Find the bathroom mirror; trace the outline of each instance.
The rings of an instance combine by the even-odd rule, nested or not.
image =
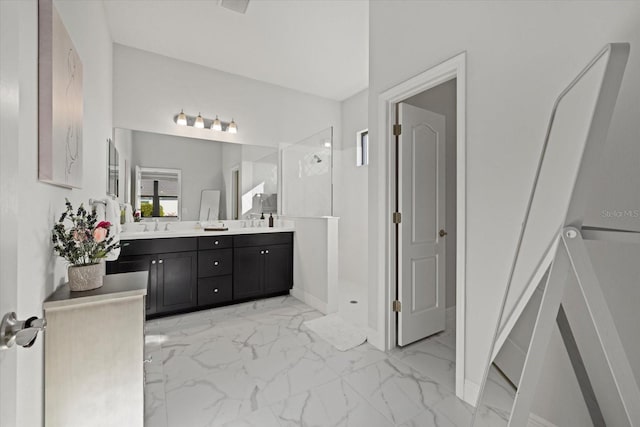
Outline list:
[[[259,215],[263,211],[277,213],[279,202],[279,161],[277,148],[236,143],[232,143],[116,128],[114,132],[115,144],[119,147],[120,155],[129,165],[137,165],[153,169],[177,169],[181,171],[181,185],[178,211],[173,218],[185,221],[196,221],[200,218],[202,190],[220,191],[218,220],[239,219]],[[138,187],[135,176],[132,180],[131,202],[134,209],[139,209]],[[120,174],[131,174],[135,171],[125,170]]]
[[[108,137],[107,142],[107,160],[108,158],[107,167],[107,195],[113,197],[119,197],[119,177],[120,173],[119,168],[119,164],[118,151],[112,139]]]
[[[136,166],[136,198],[135,209],[140,211],[142,219],[163,218],[180,219],[181,191],[181,170],[177,169],[157,168],[144,167]]]
[[[566,420],[571,419],[571,425],[604,425],[601,411],[591,385],[594,372],[587,372],[573,332],[586,336],[594,328],[578,316],[566,316],[564,305],[575,305],[579,297],[570,293],[579,288],[559,233],[566,226],[582,228],[591,183],[603,156],[607,130],[617,95],[628,53],[628,45],[609,45],[599,53],[559,96],[554,105],[512,263],[506,288],[501,304],[483,377],[479,400],[473,426],[568,425]],[[560,276],[553,269],[559,270],[568,274]]]

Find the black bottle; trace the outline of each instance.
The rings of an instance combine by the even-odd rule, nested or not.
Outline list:
[[[264,212],[262,212],[260,219],[263,220],[265,219]]]
[[[270,216],[268,222],[269,223],[268,226],[272,228],[274,227],[274,219],[272,213],[270,213]]]

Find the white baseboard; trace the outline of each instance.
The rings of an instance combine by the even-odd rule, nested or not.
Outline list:
[[[480,392],[480,386],[474,382],[473,382],[465,378],[464,385],[464,391],[463,400],[467,403],[475,407],[477,403]]]
[[[386,351],[385,345],[384,336],[377,331],[371,328],[367,328],[367,340],[368,342],[379,350],[384,351]]]
[[[302,290],[294,288],[290,289],[290,295],[294,297],[324,314],[329,314],[327,303],[312,295]]]
[[[557,427],[556,425],[545,419],[535,414],[531,413],[529,415],[528,427]]]

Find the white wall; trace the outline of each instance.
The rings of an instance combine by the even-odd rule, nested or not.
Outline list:
[[[445,173],[446,177],[445,184],[446,188],[445,201],[445,222],[444,227],[447,232],[445,253],[446,267],[446,308],[456,306],[456,240],[457,236],[456,223],[456,167],[457,163],[456,152],[457,137],[456,88],[456,78],[414,96],[404,102],[445,116]]]
[[[339,249],[341,256],[339,260],[339,279],[340,287],[354,287],[355,295],[361,295],[364,299],[367,294],[368,264],[367,258],[368,238],[368,209],[367,205],[368,171],[368,166],[356,166],[357,133],[368,128],[368,91],[364,90],[342,102],[342,137],[340,146],[334,146],[334,172],[335,176],[334,195],[334,215],[340,218],[339,225]]]
[[[84,73],[83,162],[84,167],[83,188],[79,190],[69,190],[42,183],[37,180],[37,149],[38,145],[37,108],[37,1],[25,0],[2,6],[2,13],[10,12],[9,19],[19,24],[0,27],[0,38],[16,44],[19,54],[5,57],[5,45],[2,45],[2,81],[3,129],[6,123],[4,111],[19,112],[11,127],[15,131],[10,135],[2,134],[2,170],[0,222],[9,219],[17,227],[12,234],[2,236],[3,251],[13,249],[15,259],[1,267],[3,271],[1,286],[17,289],[15,310],[21,318],[42,314],[42,301],[66,278],[65,263],[53,254],[50,242],[50,233],[54,222],[62,211],[65,196],[76,206],[92,197],[104,197],[106,192],[106,155],[105,140],[112,135],[112,43],[101,2],[91,1],[81,2],[60,0],[54,2],[81,58]],[[11,350],[17,354],[16,385],[16,417],[14,426],[42,426],[43,382],[42,336],[32,348]],[[4,153],[10,154],[11,162],[4,162]],[[11,71],[5,75],[5,66]]]
[[[276,146],[282,142],[293,143],[330,126],[340,126],[340,102],[307,94],[147,52],[114,44],[114,121],[116,127],[173,135],[261,145]],[[204,117],[213,118],[217,115],[226,122],[233,118],[238,124],[238,134],[234,135],[223,132],[177,126],[172,119],[181,109],[194,116],[201,112]]]
[[[339,137],[332,128],[327,128],[294,144],[284,147],[281,151],[281,158],[282,196],[281,203],[283,215],[302,217],[316,217],[333,215],[333,180],[335,172],[332,148],[339,144]]]
[[[640,208],[638,164],[640,123],[637,118],[640,107],[639,85],[640,57],[636,51],[640,43],[640,4],[633,2],[596,1],[570,2],[487,2],[483,1],[435,2],[405,2],[377,1],[370,4],[370,123],[377,123],[378,97],[381,92],[463,51],[467,51],[467,287],[466,381],[476,384],[480,382],[500,301],[506,285],[508,272],[551,108],[557,95],[595,54],[609,41],[631,41],[632,51],[608,141],[611,149],[606,158],[606,171],[591,209],[591,222],[612,226],[612,222],[598,217],[602,209]],[[378,330],[383,327],[378,314],[382,312],[380,290],[385,280],[385,195],[386,165],[380,160],[384,146],[372,125],[369,189],[370,227],[370,266],[375,266],[370,277],[370,326]],[[618,221],[635,228],[639,227],[637,218],[624,218]],[[424,40],[439,40],[433,44]]]

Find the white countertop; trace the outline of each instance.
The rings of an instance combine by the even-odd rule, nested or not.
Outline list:
[[[156,239],[161,238],[195,237],[237,235],[244,234],[278,233],[281,232],[294,232],[296,227],[290,226],[282,226],[278,227],[236,227],[230,228],[226,231],[206,231],[201,228],[178,229],[166,231],[150,231],[122,232],[120,235],[120,240]]]

